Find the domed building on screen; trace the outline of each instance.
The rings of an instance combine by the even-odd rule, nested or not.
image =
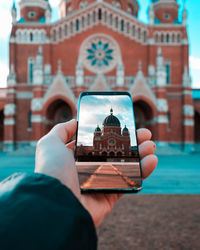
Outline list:
[[[78,96],[83,91],[129,91],[133,97],[136,121],[136,127],[148,127],[153,132],[153,139],[161,145],[171,144],[186,150],[192,149],[195,142],[200,142],[200,97],[192,95],[191,80],[189,72],[189,46],[187,28],[187,13],[184,7],[180,17],[179,6],[176,0],[152,0],[148,10],[149,18],[148,25],[138,20],[138,13],[141,7],[136,0],[61,0],[59,5],[60,17],[55,23],[51,21],[52,10],[48,0],[21,0],[17,9],[14,2],[11,10],[12,20],[12,28],[9,43],[9,66],[10,70],[7,80],[7,90],[0,89],[0,149],[6,151],[10,151],[28,146],[35,146],[37,141],[57,123],[66,121],[76,117]]]
[[[98,155],[97,156],[101,155],[107,157],[114,157],[131,156],[131,147],[130,136],[128,128],[125,126],[122,130],[121,125],[119,119],[115,116],[113,114],[113,110],[111,107],[110,113],[111,114],[104,119],[102,126],[103,124],[102,130],[98,125],[94,132],[93,145],[94,155]]]

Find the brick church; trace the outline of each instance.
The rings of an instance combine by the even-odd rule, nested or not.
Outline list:
[[[9,42],[9,58],[10,70],[7,81],[6,97],[2,94],[4,90],[0,89],[0,140],[2,149],[8,151],[28,145],[34,146],[39,138],[49,131],[55,124],[66,121],[77,116],[77,103],[79,95],[82,91],[112,91],[129,91],[133,97],[136,121],[136,127],[147,127],[152,131],[154,140],[164,145],[168,143],[190,149],[195,140],[200,142],[200,101],[194,99],[192,95],[191,80],[189,73],[189,46],[187,30],[187,13],[184,7],[180,18],[179,13],[180,7],[176,0],[152,0],[148,10],[150,21],[146,24],[138,20],[139,5],[137,0],[61,0],[59,5],[60,17],[56,22],[51,22],[51,6],[47,0],[21,0],[19,4],[21,18],[17,19],[17,10],[14,2],[11,10],[12,20],[12,29]]]

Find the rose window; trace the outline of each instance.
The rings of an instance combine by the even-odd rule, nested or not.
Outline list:
[[[98,34],[92,36],[85,40],[81,47],[81,52],[80,56],[84,66],[89,70],[95,73],[100,72],[105,73],[110,71],[115,67],[116,67],[117,63],[119,60],[120,56],[119,49],[117,44],[113,39],[106,35],[102,34]]]

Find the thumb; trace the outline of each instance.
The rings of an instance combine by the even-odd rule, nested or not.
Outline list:
[[[63,143],[66,143],[72,139],[72,138],[76,133],[77,123],[75,119],[73,119],[67,122],[58,124],[52,128],[52,129],[49,133],[49,135],[53,135],[59,137]]]

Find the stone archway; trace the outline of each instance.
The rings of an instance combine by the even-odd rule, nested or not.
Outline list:
[[[134,108],[135,118],[136,128],[147,128],[151,130],[153,135],[153,126],[152,122],[154,117],[154,113],[153,110],[150,105],[146,102],[142,100],[138,100],[133,103]]]
[[[68,103],[67,103],[61,99],[56,99],[58,100],[55,100],[47,107],[45,116],[46,118],[45,122],[46,124],[46,132],[47,132],[54,126],[59,123],[65,122],[71,120],[73,117],[73,112],[71,108]]]
[[[194,130],[194,139],[196,143],[200,143],[200,112],[199,114],[196,110],[194,118],[195,125]]]
[[[3,110],[0,110],[0,150],[2,150],[3,146],[3,141],[4,137],[3,139],[4,135],[4,115]]]

